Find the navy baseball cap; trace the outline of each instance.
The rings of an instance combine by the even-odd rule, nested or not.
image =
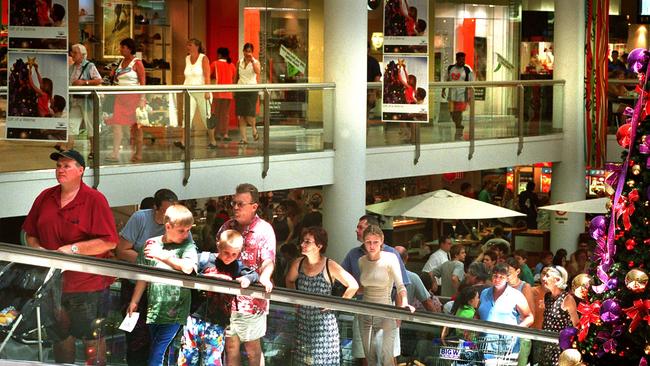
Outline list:
[[[63,157],[74,160],[80,165],[85,168],[86,166],[85,161],[83,157],[78,151],[74,150],[66,150],[64,151],[60,151],[54,152],[50,155],[50,159],[56,161]]]

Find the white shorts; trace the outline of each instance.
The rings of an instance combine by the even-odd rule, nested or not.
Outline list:
[[[352,346],[352,358],[365,358],[362,339],[361,338],[361,334],[356,314],[352,325],[352,333],[353,337]],[[401,345],[399,333],[399,326],[394,331],[395,334],[394,339],[393,356],[396,357],[401,355]],[[380,347],[383,334],[383,331],[380,330],[377,334],[375,341],[376,342],[375,349],[380,350]]]
[[[237,336],[241,342],[247,342],[256,340],[262,338],[266,332],[267,314],[250,314],[232,313],[230,319],[230,325],[226,327],[225,334],[227,338]]]

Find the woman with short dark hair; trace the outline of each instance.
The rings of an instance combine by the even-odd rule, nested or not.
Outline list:
[[[235,94],[236,106],[236,113],[239,121],[240,139],[239,144],[248,144],[247,133],[247,125],[251,125],[252,129],[252,136],[255,141],[260,140],[256,126],[256,110],[258,95],[258,91],[250,91],[248,92],[239,92]],[[246,43],[243,47],[243,57],[237,62],[237,84],[254,85],[259,83],[261,66],[259,61],[253,57],[254,46],[250,43]]]
[[[136,110],[141,103],[146,101],[145,94],[117,94],[115,97],[113,116],[105,120],[106,124],[112,126],[113,132],[113,152],[105,158],[110,162],[115,162],[119,161],[120,148],[123,137],[125,127],[130,125],[131,136],[133,140],[135,149],[132,154],[131,162],[142,161],[143,132],[140,125],[137,123]],[[134,40],[130,38],[125,38],[120,43],[120,47],[119,51],[123,58],[119,63],[117,68],[113,72],[112,77],[116,84],[120,86],[126,86],[145,85],[145,70],[141,60],[135,57],[136,49],[136,45]]]
[[[303,256],[293,262],[286,277],[287,287],[315,294],[332,295],[332,284],[337,280],[347,287],[342,296],[344,298],[352,298],[358,289],[358,284],[352,275],[347,272],[337,263],[324,256],[327,246],[328,239],[326,231],[320,227],[309,227],[304,230],[302,234],[301,252]],[[300,306],[297,311],[297,335],[294,361],[301,365],[340,365],[339,347],[340,341],[336,317],[333,311],[316,307]]]

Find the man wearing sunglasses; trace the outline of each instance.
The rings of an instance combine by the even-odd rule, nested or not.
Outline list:
[[[273,287],[271,276],[274,270],[276,239],[272,226],[257,215],[257,210],[259,206],[259,192],[255,186],[246,182],[237,186],[236,191],[231,203],[234,212],[233,217],[222,226],[216,237],[219,238],[222,232],[229,229],[237,230],[244,239],[244,244],[239,258],[245,266],[259,273],[259,283],[264,286],[267,292],[271,291]],[[262,299],[255,299],[249,296],[238,296],[233,304],[231,311],[230,325],[226,328],[226,350],[227,364],[231,366],[237,366],[241,364],[240,346],[242,341],[248,357],[249,365],[256,366],[263,364],[261,361],[263,357],[260,340],[266,334],[266,322],[269,306],[268,300]]]

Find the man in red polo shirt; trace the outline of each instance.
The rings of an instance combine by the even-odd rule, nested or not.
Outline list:
[[[82,178],[85,168],[85,162],[81,154],[73,150],[51,153],[50,158],[56,161],[56,177],[59,185],[44,190],[36,199],[23,225],[23,229],[27,235],[27,244],[34,248],[57,251],[68,254],[84,255],[105,258],[117,245],[118,237],[113,216],[107,201],[103,194],[83,184]],[[92,324],[95,320],[106,315],[108,288],[113,278],[79,272],[65,271],[63,275],[63,294],[61,300],[61,313],[57,318],[61,341],[54,343],[54,354],[56,363],[75,363],[75,338],[83,338],[86,348],[86,359],[89,364],[105,364],[105,343],[103,338],[93,335]]]

